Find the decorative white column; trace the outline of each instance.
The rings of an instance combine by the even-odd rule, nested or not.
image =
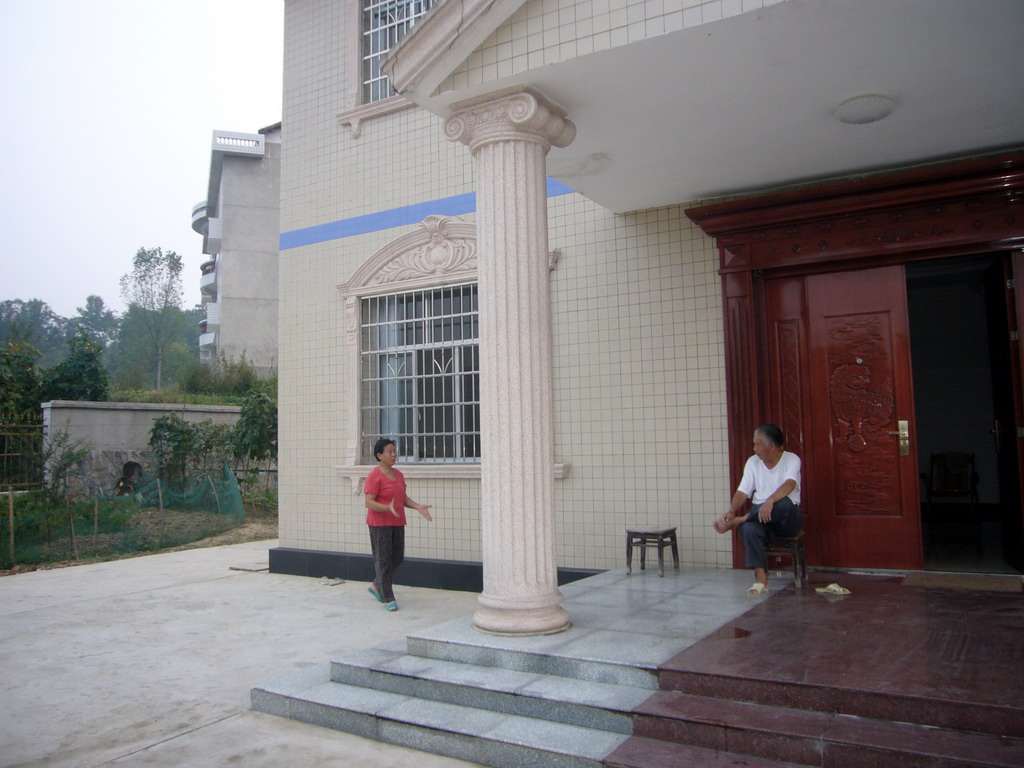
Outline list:
[[[570,627],[570,615],[560,606],[562,596],[557,586],[554,532],[554,466],[552,349],[546,182],[546,156],[551,146],[567,146],[575,136],[575,127],[566,117],[565,111],[531,88],[515,88],[457,104],[444,126],[447,138],[468,144],[476,162],[482,456],[481,463],[483,590],[473,621],[477,629],[497,633],[523,635],[557,633]]]

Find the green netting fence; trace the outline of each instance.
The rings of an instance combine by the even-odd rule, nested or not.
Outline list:
[[[4,511],[0,518],[0,540],[4,545],[0,560],[5,568],[18,565],[103,557],[158,550],[190,543],[234,528],[245,521],[245,513],[237,482],[231,468],[226,464],[218,470],[196,474],[188,480],[183,488],[171,488],[156,477],[140,471],[129,484],[119,484],[117,495],[101,495],[86,499],[59,499],[41,490],[18,492],[13,489],[0,488]]]

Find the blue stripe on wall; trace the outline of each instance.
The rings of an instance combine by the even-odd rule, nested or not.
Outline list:
[[[284,250],[416,223],[431,215],[455,216],[472,212],[476,209],[475,192],[374,213],[282,233],[280,237],[280,249]],[[552,197],[573,193],[572,189],[548,177],[547,182],[547,196]]]
[[[547,180],[547,196],[550,197],[574,193],[574,190],[552,178],[548,177]]]

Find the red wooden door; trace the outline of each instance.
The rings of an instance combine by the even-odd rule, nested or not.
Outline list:
[[[818,560],[825,565],[895,569],[920,569],[923,563],[913,405],[913,389],[904,273],[901,265],[856,271],[806,276],[810,428],[804,459],[804,473],[813,479],[809,511],[817,527]]]

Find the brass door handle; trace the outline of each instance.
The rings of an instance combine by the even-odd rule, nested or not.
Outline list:
[[[909,420],[898,420],[897,424],[898,428],[896,431],[891,431],[887,434],[899,436],[899,456],[910,456]]]

